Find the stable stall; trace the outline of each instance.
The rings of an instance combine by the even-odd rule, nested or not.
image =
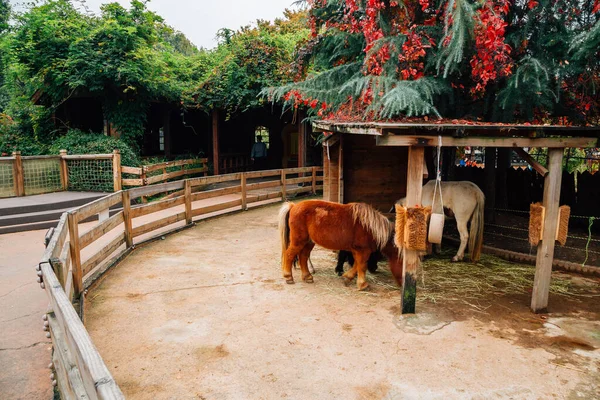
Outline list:
[[[461,147],[466,146],[508,148],[513,149],[544,177],[543,207],[544,213],[541,223],[540,239],[537,249],[536,270],[531,302],[531,309],[535,312],[543,312],[547,308],[556,234],[558,225],[563,158],[565,148],[580,148],[597,147],[600,134],[600,127],[585,127],[495,124],[487,123],[458,124],[448,123],[403,123],[387,122],[359,123],[327,121],[315,121],[313,125],[313,130],[328,133],[323,143],[324,199],[341,203],[365,202],[384,212],[390,209],[398,198],[406,197],[408,208],[420,205],[423,181],[428,172],[426,167],[425,150],[432,147]],[[414,313],[416,298],[416,275],[420,260],[419,251],[403,248],[404,275],[402,293],[402,313]],[[539,164],[528,155],[524,148],[548,148],[548,163],[547,168]]]

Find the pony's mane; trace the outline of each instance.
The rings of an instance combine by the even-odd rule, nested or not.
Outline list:
[[[351,206],[353,218],[355,223],[360,223],[373,237],[377,245],[378,249],[383,249],[386,245],[392,232],[392,225],[388,219],[382,214],[369,205],[362,203],[352,203]]]

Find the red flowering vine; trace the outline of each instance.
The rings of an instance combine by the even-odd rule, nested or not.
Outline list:
[[[471,89],[471,93],[475,96],[483,94],[488,83],[497,79],[497,78],[510,75],[512,71],[511,49],[509,45],[505,43],[505,31],[507,24],[502,17],[508,13],[510,7],[509,0],[498,0],[500,1],[487,0],[485,6],[478,10],[479,23],[475,26],[476,49],[476,53],[472,58],[470,62],[472,69],[472,77],[476,83],[475,87]]]

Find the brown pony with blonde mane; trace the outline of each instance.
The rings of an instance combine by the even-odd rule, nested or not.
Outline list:
[[[318,200],[308,200],[295,204],[287,202],[281,207],[279,215],[279,229],[282,247],[282,264],[283,276],[288,284],[293,284],[292,265],[297,256],[302,272],[302,279],[308,283],[313,283],[313,278],[308,268],[308,259],[315,244],[331,250],[343,250],[352,252],[355,262],[353,267],[343,275],[347,285],[358,275],[357,286],[360,291],[369,287],[365,277],[368,259],[373,252],[380,251],[389,261],[391,271],[400,286],[402,282],[402,262],[400,250],[394,244],[393,224],[383,215],[367,204],[361,203],[341,204]]]

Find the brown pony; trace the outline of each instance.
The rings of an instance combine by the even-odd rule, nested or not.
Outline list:
[[[352,252],[355,262],[353,267],[342,276],[348,285],[358,273],[357,286],[360,291],[368,287],[365,275],[368,260],[372,252],[380,251],[389,261],[391,271],[400,286],[402,282],[402,261],[399,249],[394,245],[393,225],[386,217],[367,204],[361,203],[341,204],[318,200],[308,200],[295,204],[287,202],[282,207],[279,214],[279,229],[282,246],[282,264],[283,276],[288,284],[293,284],[292,263],[298,256],[303,281],[312,284],[313,278],[308,268],[308,259],[315,244],[331,250],[344,250]]]

